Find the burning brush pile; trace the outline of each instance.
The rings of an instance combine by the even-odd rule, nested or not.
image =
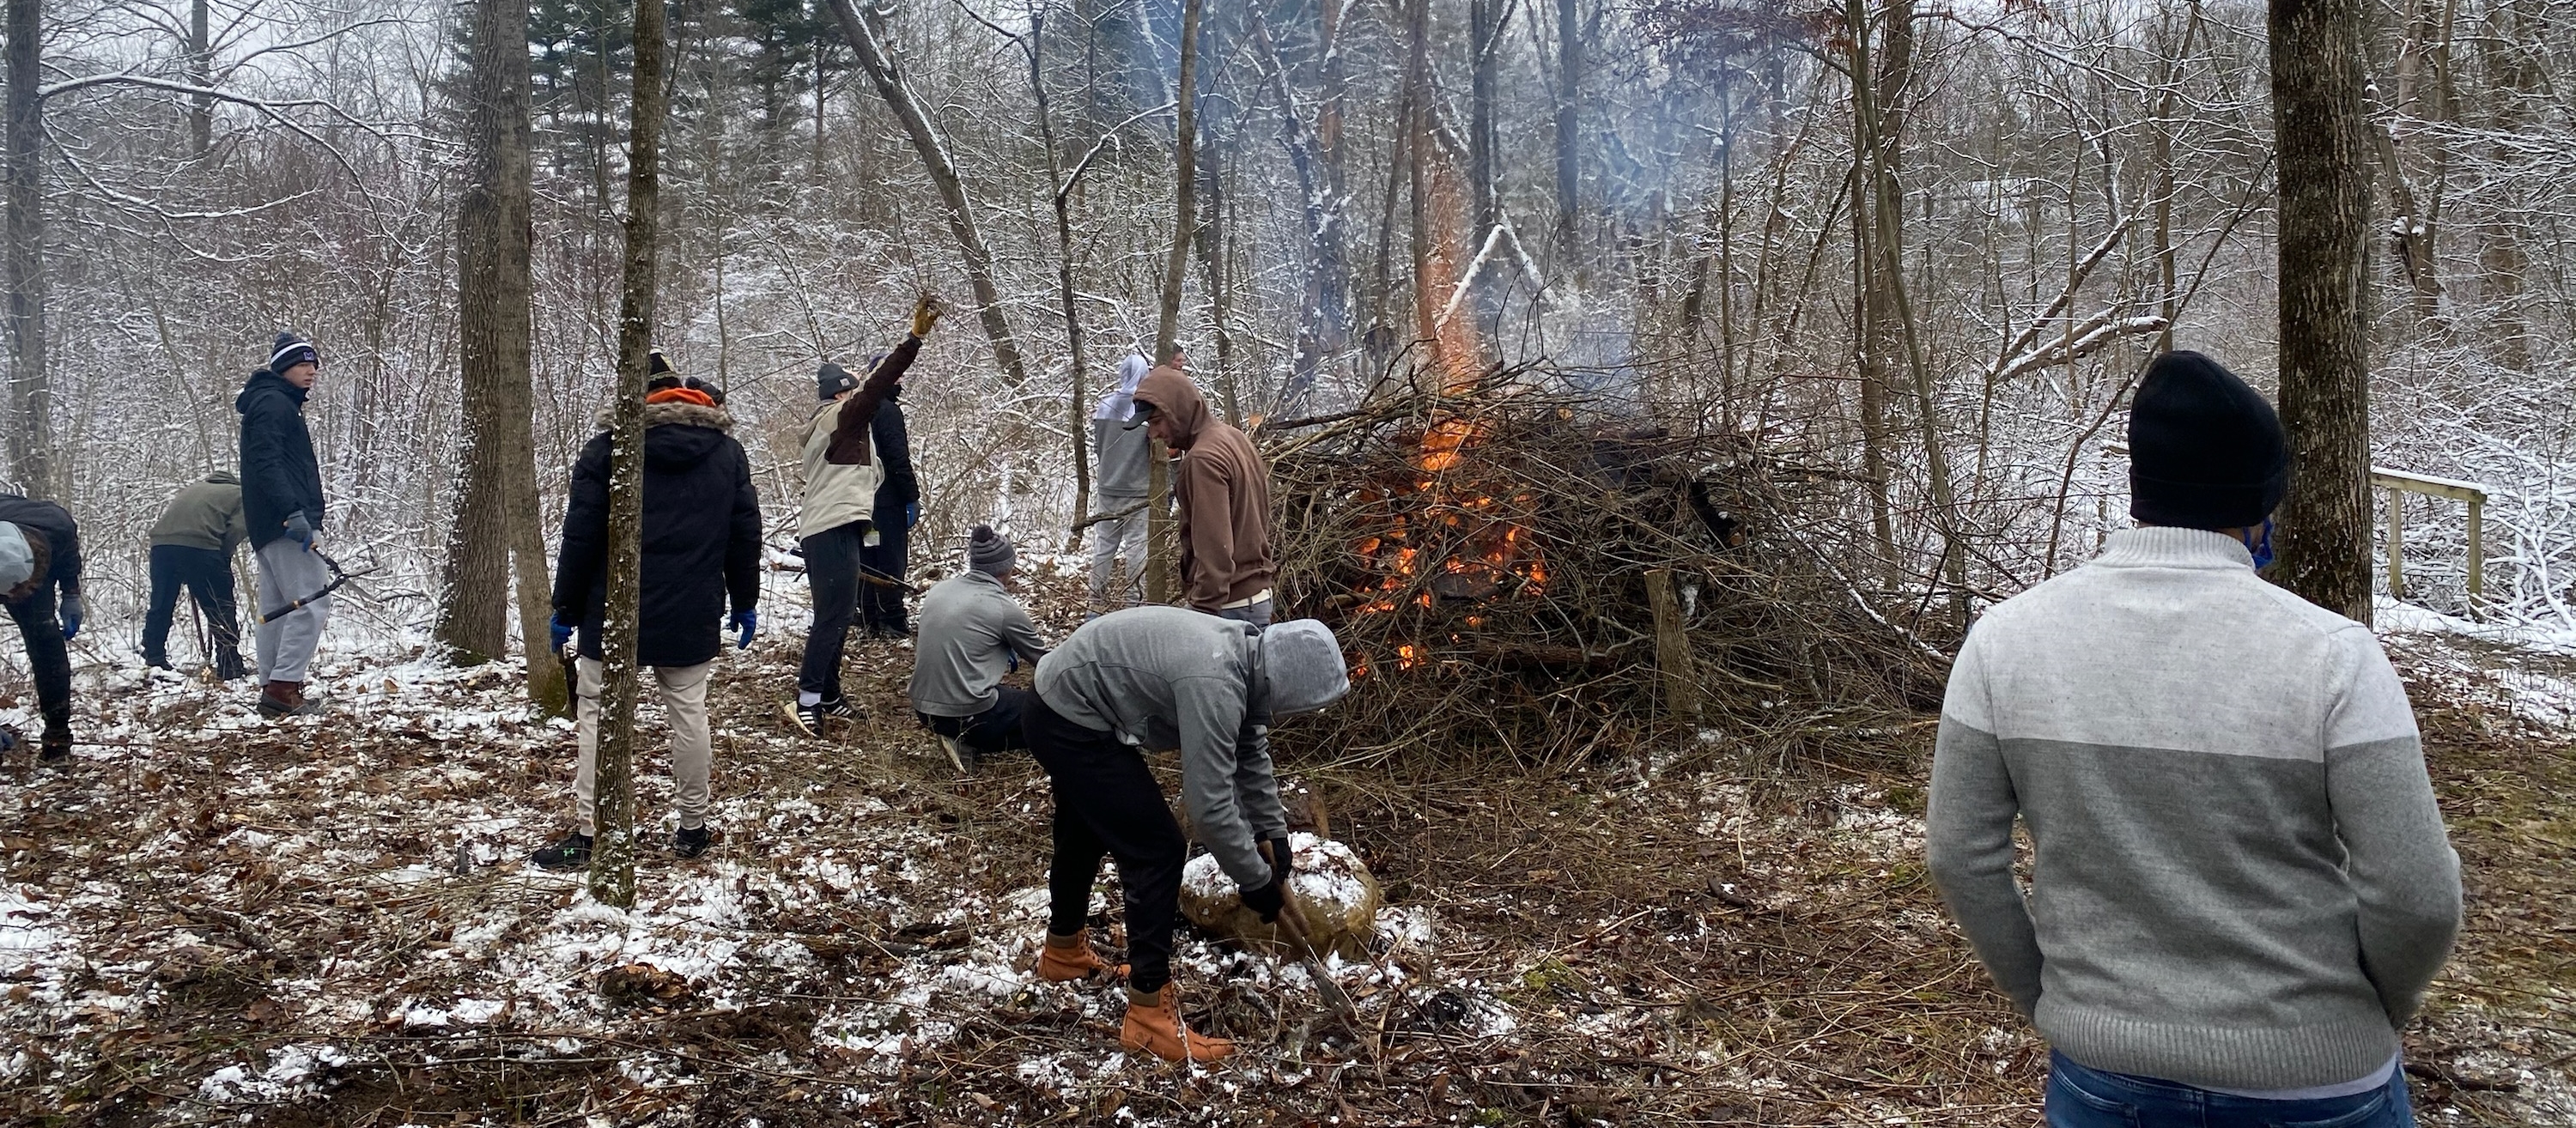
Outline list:
[[[1605,420],[1576,399],[1540,392],[1540,373],[1505,370],[1465,388],[1378,399],[1351,414],[1269,426],[1264,445],[1273,465],[1282,608],[1328,621],[1351,648],[1353,695],[1297,732],[1350,764],[1426,754],[1505,755],[1531,767],[1564,767],[1692,726],[1785,758],[1843,728],[1881,726],[1912,710],[1937,706],[1943,663],[1870,609],[1803,530],[1799,502],[1814,477],[1775,463],[1738,436],[1675,434],[1630,420]]]

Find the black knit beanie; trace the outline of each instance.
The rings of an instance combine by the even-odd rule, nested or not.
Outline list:
[[[319,365],[318,352],[311,343],[292,331],[280,331],[274,339],[272,355],[268,367],[271,372],[281,374],[298,364],[307,363]]]
[[[655,349],[648,352],[648,377],[675,374],[675,370],[661,350]]]
[[[2143,524],[2214,530],[2259,525],[2277,508],[2288,488],[2290,462],[2285,435],[2273,404],[2220,364],[2199,352],[2175,351],[2153,360],[2133,402],[2130,423],[2132,517]]]
[[[844,392],[852,390],[859,386],[860,381],[837,363],[824,362],[817,373],[818,400],[829,401]]]

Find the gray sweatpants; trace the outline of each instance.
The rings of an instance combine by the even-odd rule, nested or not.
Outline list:
[[[1142,602],[1142,582],[1145,572],[1148,513],[1140,507],[1127,516],[1094,524],[1089,530],[1091,559],[1090,592],[1096,610],[1109,610]],[[1094,513],[1114,513],[1141,505],[1143,498],[1096,494],[1091,508]],[[1118,587],[1118,599],[1113,603],[1110,597],[1113,584]],[[1117,569],[1124,562],[1123,583]]]
[[[681,827],[693,829],[704,825],[710,801],[712,746],[705,701],[714,662],[682,667],[658,666],[649,668],[663,701],[671,733],[670,764]],[[596,802],[597,736],[605,665],[599,660],[583,657],[577,660],[577,745],[579,754],[575,782],[578,818],[583,834],[595,834]]]
[[[255,636],[257,673],[262,683],[273,681],[299,683],[308,681],[308,669],[329,616],[331,600],[326,596],[274,621],[260,623]],[[326,588],[332,578],[322,558],[290,538],[280,537],[257,549],[259,613],[263,618],[299,599],[310,597]]]

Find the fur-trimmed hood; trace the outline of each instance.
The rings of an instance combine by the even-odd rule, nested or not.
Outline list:
[[[644,405],[646,433],[645,449],[647,469],[659,472],[682,471],[695,466],[732,439],[728,435],[735,423],[725,409],[674,400]],[[602,410],[598,419],[603,430],[614,432],[614,408]]]

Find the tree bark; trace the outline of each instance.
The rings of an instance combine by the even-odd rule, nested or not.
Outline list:
[[[896,114],[941,198],[951,232],[960,247],[969,283],[978,304],[978,316],[1006,385],[1015,389],[1026,382],[1026,366],[994,277],[992,260],[956,166],[894,58],[850,0],[831,0],[832,8],[860,64],[881,97]]]
[[[640,539],[644,446],[643,403],[655,309],[659,161],[667,95],[665,75],[666,20],[663,0],[636,0],[628,189],[618,343],[618,383],[614,408],[606,594],[603,636],[604,671],[597,744],[596,836],[588,886],[593,899],[622,908],[633,906],[635,894],[634,780],[635,712],[641,683],[636,658],[640,585]]]
[[[1470,175],[1476,208],[1474,234],[1479,241],[1499,220],[1498,166],[1496,114],[1498,45],[1508,13],[1504,0],[1470,0]]]
[[[2269,27],[2277,159],[2280,413],[2292,449],[2292,488],[2279,514],[2277,581],[2317,605],[2366,623],[2371,617],[2373,511],[2368,484],[2369,424],[2365,253],[2369,227],[2369,146],[2363,98],[2363,10],[2360,0],[2270,0]]]
[[[38,94],[41,80],[39,55],[43,7],[41,0],[6,0],[6,118],[7,178],[5,212],[9,331],[11,349],[9,446],[18,488],[31,497],[53,497],[59,493],[52,456],[42,253],[42,106]]]
[[[1178,322],[1191,243],[1198,225],[1195,213],[1197,136],[1195,102],[1198,31],[1204,0],[1186,0],[1183,12],[1176,97],[1175,174],[1175,233],[1166,262],[1161,287],[1154,357],[1157,364],[1169,363],[1177,344]]]
[[[1557,100],[1555,118],[1555,181],[1558,209],[1558,250],[1567,262],[1580,263],[1579,237],[1579,185],[1580,181],[1579,108],[1584,62],[1582,29],[1579,13],[1579,0],[1555,0],[1559,60]]]
[[[2526,259],[2521,243],[2528,217],[2509,200],[2479,229],[2480,291],[2492,319],[2493,356],[2498,364],[2513,371],[2528,371],[2532,363],[2529,324],[2523,305]],[[2492,92],[2488,146],[2500,165],[2511,161],[2510,148],[2519,144],[2530,119],[2527,103],[2541,95],[2541,82],[2534,48],[2527,36],[2533,22],[2524,15],[2525,0],[2505,0],[2490,9],[2495,32],[2481,40],[2481,49],[2501,56],[2490,67],[2499,80]]]
[[[1053,126],[1043,64],[1046,6],[1041,4],[1030,11],[1031,28],[1027,48],[1029,74],[1038,128],[1048,163],[1057,246],[1059,296],[1069,352],[1071,376],[1070,415],[1071,450],[1076,476],[1073,528],[1064,550],[1071,553],[1079,548],[1091,493],[1087,382],[1087,358],[1074,275],[1074,246],[1070,216],[1076,184],[1068,181]]]
[[[212,53],[209,24],[209,0],[192,0],[186,63],[189,79],[200,88],[212,87]],[[210,150],[213,107],[213,98],[200,94],[191,99],[189,111],[190,154],[194,157],[202,157]]]

